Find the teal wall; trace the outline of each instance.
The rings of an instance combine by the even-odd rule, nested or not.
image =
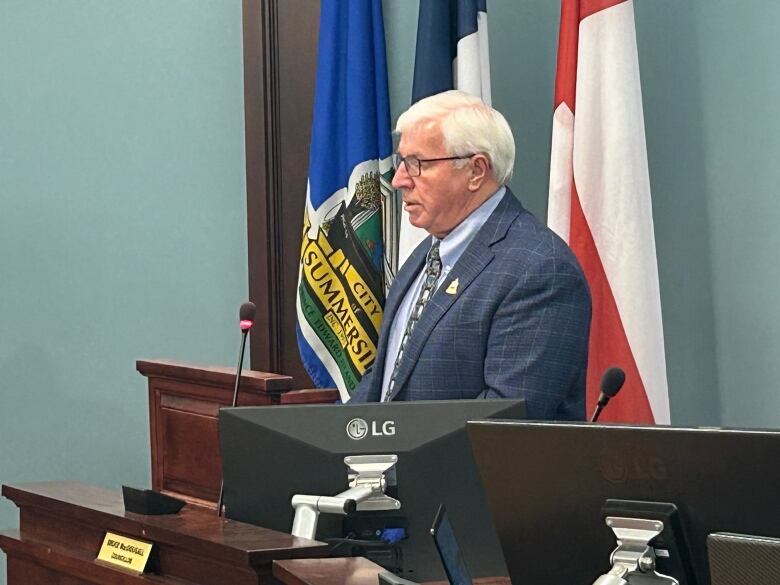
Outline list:
[[[711,0],[699,7],[695,15],[694,42],[700,57],[696,99],[701,101],[701,140],[703,157],[698,193],[705,195],[709,206],[717,369],[724,421],[728,424],[777,427],[780,422],[780,358],[780,302],[780,265],[777,252],[780,247],[780,199],[777,194],[780,180],[780,117],[776,104],[780,99],[780,78],[777,74],[777,28],[771,24],[780,20],[780,4],[772,0],[752,0],[738,6],[722,0]]]
[[[713,257],[709,213],[711,193],[702,180],[704,169],[710,163],[706,158],[706,130],[702,117],[702,101],[698,87],[703,59],[708,59],[706,46],[700,46],[695,42],[698,16],[710,3],[702,0],[684,2],[658,0],[637,2],[635,6],[638,49],[641,74],[663,316],[672,419],[675,424],[735,424],[723,414],[716,350],[716,323],[719,317],[714,311],[712,265]],[[723,14],[726,19],[739,9],[732,7]]]
[[[215,364],[232,365],[239,340],[233,327],[237,307],[247,296],[241,1],[135,0],[2,0],[0,12],[0,483],[72,478],[107,486],[150,485],[148,417],[145,380],[134,370],[136,358],[169,357]],[[0,528],[17,526],[16,509],[4,500],[0,505]],[[0,554],[0,584],[5,582],[5,558]]]

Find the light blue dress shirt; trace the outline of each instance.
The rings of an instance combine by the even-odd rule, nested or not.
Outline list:
[[[496,208],[506,192],[506,188],[502,186],[499,190],[475,210],[444,238],[440,242],[439,252],[442,263],[442,271],[438,280],[437,287],[443,282],[471,241]],[[413,307],[419,295],[427,267],[423,265],[422,269],[409,288],[397,311],[391,327],[388,342],[388,349],[386,354],[383,375],[381,401],[385,400],[401,342]],[[432,243],[436,240],[434,236]]]

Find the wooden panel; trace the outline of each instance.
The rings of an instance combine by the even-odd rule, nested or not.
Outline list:
[[[269,175],[268,162],[271,156],[266,139],[267,129],[265,92],[268,85],[266,55],[271,49],[266,24],[266,14],[274,3],[261,0],[242,0],[244,76],[245,157],[246,163],[249,298],[257,305],[255,324],[250,333],[250,361],[253,369],[272,371],[277,371],[280,364],[276,330],[279,326],[277,292],[275,288],[276,250],[276,228],[273,212],[269,207]]]
[[[259,583],[266,583],[270,581],[270,568],[266,567],[257,570],[246,568],[213,564],[205,565],[198,561],[197,556],[181,551],[176,551],[168,549],[161,555],[157,566],[160,573],[174,575],[190,582],[204,585],[235,584],[257,585]]]
[[[302,224],[307,184],[309,147],[316,68],[320,2],[316,0],[243,0],[244,36],[245,135],[246,149],[250,298],[258,305],[258,318],[251,334],[251,364],[254,369],[283,372],[294,377],[294,388],[305,388],[313,385],[301,363],[297,348],[295,307]]]
[[[219,366],[208,366],[168,360],[136,360],[136,368],[141,374],[150,379],[155,378],[173,380],[185,383],[186,386],[211,387],[229,389],[231,398],[235,377],[235,367]],[[292,379],[288,376],[263,371],[243,370],[241,386],[242,391],[264,393],[278,393],[283,392],[291,388]]]
[[[58,544],[62,545],[67,542],[75,548],[87,551],[94,560],[102,543],[105,532],[95,525],[88,522],[80,522],[71,516],[63,516],[49,512],[44,513],[41,508],[31,507],[24,507],[20,512],[21,535],[26,538],[33,538],[37,541],[53,546]]]
[[[191,486],[189,494],[199,498],[217,501],[220,487],[222,463],[218,439],[218,422],[216,416],[205,416],[163,408],[162,414],[163,462],[162,470],[163,478],[163,489],[175,491],[173,487]]]
[[[209,417],[215,419],[217,418],[221,405],[216,402],[206,401],[202,399],[197,399],[165,393],[164,389],[159,385],[155,385],[155,389],[159,395],[160,409],[161,412],[172,410],[190,414]]]
[[[232,379],[229,386],[202,385],[187,381],[181,381],[157,378],[150,378],[150,386],[164,397],[165,402],[160,404],[164,406],[171,405],[177,398],[181,399],[179,408],[188,412],[195,402],[186,407],[184,401],[190,398],[202,405],[208,404],[215,408],[232,405],[234,389]],[[261,406],[279,403],[282,396],[287,393],[270,393],[247,390],[242,385],[239,389],[237,400],[237,406]],[[204,411],[205,415],[209,411]]]
[[[273,565],[273,574],[286,585],[327,585],[331,584],[350,585],[376,585],[378,574],[383,571],[382,567],[364,558],[347,558],[343,559],[305,559],[290,561],[276,561]]]
[[[109,569],[104,569],[102,574],[88,575],[86,570],[79,570],[64,561],[65,557],[54,550],[48,551],[44,554],[40,551],[35,551],[33,558],[26,556],[32,552],[28,549],[36,548],[36,544],[32,544],[24,550],[25,556],[16,556],[14,549],[6,548],[9,552],[7,562],[7,585],[102,585],[109,583],[120,585],[131,582],[136,584],[141,582],[139,578],[130,581],[122,576],[117,576],[123,581],[112,580],[113,575],[105,576]],[[86,579],[79,578],[68,573],[72,571],[82,574]],[[83,567],[85,562],[80,563]]]
[[[302,366],[296,338],[296,301],[303,219],[308,179],[308,167],[319,33],[320,2],[316,0],[284,0],[277,3],[278,16],[277,33],[278,59],[278,118],[278,148],[279,190],[275,192],[280,202],[279,216],[281,223],[282,263],[280,272],[281,322],[282,329],[280,367],[274,370],[292,375],[295,380],[295,388],[305,388],[313,385]]]
[[[337,389],[305,389],[303,390],[297,390],[288,392],[281,396],[280,401],[281,404],[305,404],[334,403],[341,398]]]

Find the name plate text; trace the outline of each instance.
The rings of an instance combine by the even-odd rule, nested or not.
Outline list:
[[[107,532],[96,561],[104,563],[140,574],[144,572],[150,554],[152,550],[153,544],[137,540],[111,532]]]

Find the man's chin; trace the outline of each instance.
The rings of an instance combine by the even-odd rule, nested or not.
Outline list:
[[[409,223],[413,226],[420,229],[426,229],[426,224],[420,216],[421,215],[410,212],[409,215]]]

